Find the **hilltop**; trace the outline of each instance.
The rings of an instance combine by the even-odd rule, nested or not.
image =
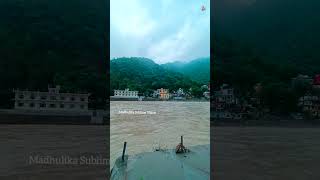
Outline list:
[[[178,72],[185,75],[191,79],[199,83],[204,84],[208,84],[208,83],[210,80],[210,58],[208,57],[206,58],[201,58],[197,59],[187,62],[183,62],[179,61],[165,64],[161,65],[165,68],[172,71]]]

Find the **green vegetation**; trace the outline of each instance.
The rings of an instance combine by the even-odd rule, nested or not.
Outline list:
[[[105,41],[106,23],[107,18],[106,9],[108,4],[107,1],[99,0],[94,1],[80,0],[57,1],[45,0],[24,1],[20,0],[2,0],[0,3],[0,43],[0,108],[7,108],[12,107],[12,88],[39,90],[47,91],[47,84],[56,85],[61,85],[64,91],[85,91],[93,93],[90,105],[93,108],[102,108],[105,104],[103,99],[106,97],[107,84],[106,77]]]
[[[197,97],[203,96],[198,92],[198,88],[200,88],[201,84],[197,82],[191,80],[187,77],[177,72],[171,71],[155,63],[151,60],[146,58],[132,57],[130,58],[120,58],[114,59],[110,61],[110,76],[111,92],[115,89],[123,89],[128,88],[133,90],[137,90],[147,96],[151,94],[155,90],[161,88],[166,88],[172,91],[181,88],[188,90],[190,88],[194,89],[196,93],[192,94]]]
[[[306,92],[309,87],[291,87],[291,78],[295,77],[299,74],[309,75],[311,77],[320,72],[320,54],[317,52],[320,47],[318,42],[320,37],[318,32],[320,29],[319,18],[319,12],[308,10],[320,6],[320,2],[307,3],[295,0],[291,1],[263,0],[259,0],[252,3],[235,3],[217,2],[215,6],[215,15],[213,18],[215,25],[214,55],[212,81],[216,85],[226,83],[230,84],[236,88],[241,96],[253,95],[253,86],[257,83],[262,83],[262,91],[259,95],[263,101],[263,105],[273,112],[286,113],[297,111],[297,99]]]
[[[173,71],[181,73],[185,75],[191,79],[202,84],[208,84],[208,83],[210,80],[210,59],[209,57],[207,58],[202,58],[196,59],[186,63],[184,62],[176,62],[164,64],[162,66],[167,69]]]
[[[239,97],[243,97],[255,95],[254,87],[257,83],[261,83],[262,89],[259,95],[264,106],[268,108],[273,112],[286,113],[296,111],[297,107],[298,98],[305,94],[309,88],[305,85],[292,87],[291,80],[299,74],[307,74],[313,76],[309,71],[303,71],[300,66],[285,62],[280,60],[276,63],[270,56],[259,56],[258,54],[250,53],[245,49],[241,49],[245,46],[232,44],[222,45],[221,42],[217,42],[217,52],[215,56],[214,68],[212,76],[212,81],[214,82],[216,89],[221,83],[226,83],[230,84],[236,88]]]

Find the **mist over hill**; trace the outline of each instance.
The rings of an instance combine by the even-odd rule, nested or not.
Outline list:
[[[161,65],[165,68],[169,70],[181,73],[185,75],[191,79],[202,84],[208,84],[208,83],[210,80],[210,59],[209,57],[207,58],[200,58],[193,60],[189,62],[183,62],[179,61],[165,64]]]

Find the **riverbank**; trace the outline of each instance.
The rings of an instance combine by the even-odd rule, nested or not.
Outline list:
[[[211,118],[210,124],[211,126],[224,127],[235,127],[239,126],[256,127],[291,127],[295,128],[304,127],[309,127],[313,128],[314,127],[319,127],[320,129],[320,121],[318,120],[297,120],[293,119],[287,120],[289,119],[283,120],[261,120],[263,119],[255,120],[247,120],[227,121],[223,121]]]
[[[244,123],[237,122],[239,123],[233,122],[212,122],[210,123],[211,127],[275,127],[294,128],[320,128],[320,123],[315,123],[297,122],[261,122],[255,121],[257,122],[242,122]]]
[[[73,125],[106,125],[110,123],[108,117],[109,115],[107,111],[103,110],[98,110],[76,111],[70,111],[48,110],[28,110],[6,109],[0,109],[0,124],[53,124],[68,125],[66,124]]]

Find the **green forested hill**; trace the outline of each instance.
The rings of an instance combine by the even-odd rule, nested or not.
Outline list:
[[[320,8],[320,2],[311,0],[302,1],[296,0],[289,1],[269,0],[242,1],[232,0],[224,0],[215,2],[212,19],[214,23],[213,62],[212,80],[216,86],[222,83],[229,83],[239,89],[241,94],[246,94],[252,92],[254,83],[262,83],[263,89],[261,96],[264,104],[273,110],[288,112],[296,110],[297,99],[304,93],[298,93],[291,89],[290,82],[292,78],[299,74],[305,74],[311,76],[320,73],[320,55],[318,52],[320,46],[319,42],[320,38],[319,32],[320,28],[320,11],[314,10]]]
[[[167,88],[170,90],[176,90],[179,88],[189,89],[191,87],[198,88],[199,84],[191,80],[187,77],[179,73],[168,70],[159,65],[155,63],[151,60],[146,58],[132,57],[130,58],[120,58],[114,59],[110,61],[110,75],[111,91],[115,89],[123,89],[127,88],[148,94],[159,88]]]
[[[0,5],[0,79],[1,83],[0,86],[1,106],[8,106],[8,92],[13,88],[46,90],[48,84],[60,84],[65,91],[71,91],[82,90],[92,92],[94,97],[104,98],[106,93],[107,86],[105,72],[106,74],[105,45],[106,41],[107,2],[102,0],[91,1],[83,0],[70,0],[66,1],[60,0],[34,0],[30,1],[18,0],[1,0]]]
[[[210,58],[198,58],[200,59],[196,59],[189,62],[176,62],[164,64],[162,66],[167,69],[173,71],[175,71],[183,74],[187,76],[191,79],[202,84],[208,84],[208,83],[210,80]]]
[[[214,35],[216,42],[212,43],[218,48],[214,52],[221,55],[221,48],[225,48],[224,54],[228,51],[239,51],[245,48],[253,54],[259,56],[261,60],[269,64],[278,64],[282,66],[286,65],[291,66],[304,73],[309,74],[319,73],[320,69],[320,55],[318,51],[320,48],[319,39],[320,41],[320,12],[315,10],[320,8],[320,1],[308,0],[304,1],[296,0],[287,1],[271,0],[257,0],[253,1],[245,0],[241,1],[231,0],[222,0],[215,3],[213,16],[214,28]],[[216,58],[222,58],[220,55]]]
[[[318,52],[320,46],[319,42],[320,38],[319,32],[320,28],[320,12],[311,10],[320,8],[320,2],[311,0],[303,1],[294,0],[290,1],[266,0],[246,1],[224,0],[216,2],[215,6],[213,19],[215,28],[213,33],[215,38],[213,43],[214,47],[213,79],[216,81],[227,81],[244,86],[261,81],[269,81],[287,83],[291,78],[299,73],[312,76],[320,72],[320,55]]]

